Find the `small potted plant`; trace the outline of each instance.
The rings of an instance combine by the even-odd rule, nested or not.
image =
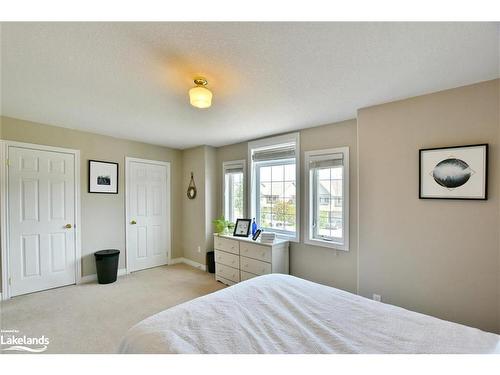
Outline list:
[[[226,220],[225,220],[224,216],[221,216],[221,217],[214,220],[213,219],[213,223],[215,228],[215,233],[219,234],[223,234],[228,229],[230,225],[235,225],[230,222]]]

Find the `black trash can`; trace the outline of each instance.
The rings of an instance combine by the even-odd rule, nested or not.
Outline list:
[[[119,259],[119,255],[120,251],[115,249],[109,249],[100,251],[94,253],[96,262],[97,276],[99,284],[107,284],[115,282],[117,278],[118,263]]]
[[[215,273],[215,260],[214,251],[209,251],[211,252],[207,252],[206,257],[207,268],[209,273]]]

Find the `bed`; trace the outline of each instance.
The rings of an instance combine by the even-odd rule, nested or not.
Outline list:
[[[255,278],[168,309],[144,320],[130,329],[119,347],[120,353],[343,353],[500,353],[500,336],[375,301],[333,288],[288,275],[272,274]]]

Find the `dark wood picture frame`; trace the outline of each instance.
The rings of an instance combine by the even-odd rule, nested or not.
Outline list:
[[[252,222],[251,219],[237,219],[234,229],[233,236],[238,237],[248,237],[250,234]],[[248,223],[247,230],[246,234],[241,234],[237,233],[237,230],[240,222],[246,222]]]
[[[419,152],[419,199],[426,199],[467,200],[488,200],[488,170],[489,166],[488,159],[488,144],[485,143],[481,144],[462,145],[454,146],[440,147],[420,149]],[[485,159],[484,164],[484,197],[435,197],[423,196],[422,191],[422,154],[427,151],[454,149],[470,148],[473,147],[485,147],[484,156]]]
[[[110,162],[106,161],[89,159],[88,162],[88,193],[97,194],[118,194],[119,188],[119,163],[115,162]],[[93,191],[91,189],[91,166],[92,162],[96,163],[117,165],[116,166],[116,191],[111,192]]]

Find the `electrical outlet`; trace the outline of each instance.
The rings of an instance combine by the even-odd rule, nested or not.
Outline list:
[[[382,298],[381,295],[377,294],[373,294],[372,298],[374,301],[381,302]]]
[[[198,246],[197,249],[198,253],[201,253],[201,246]]]

